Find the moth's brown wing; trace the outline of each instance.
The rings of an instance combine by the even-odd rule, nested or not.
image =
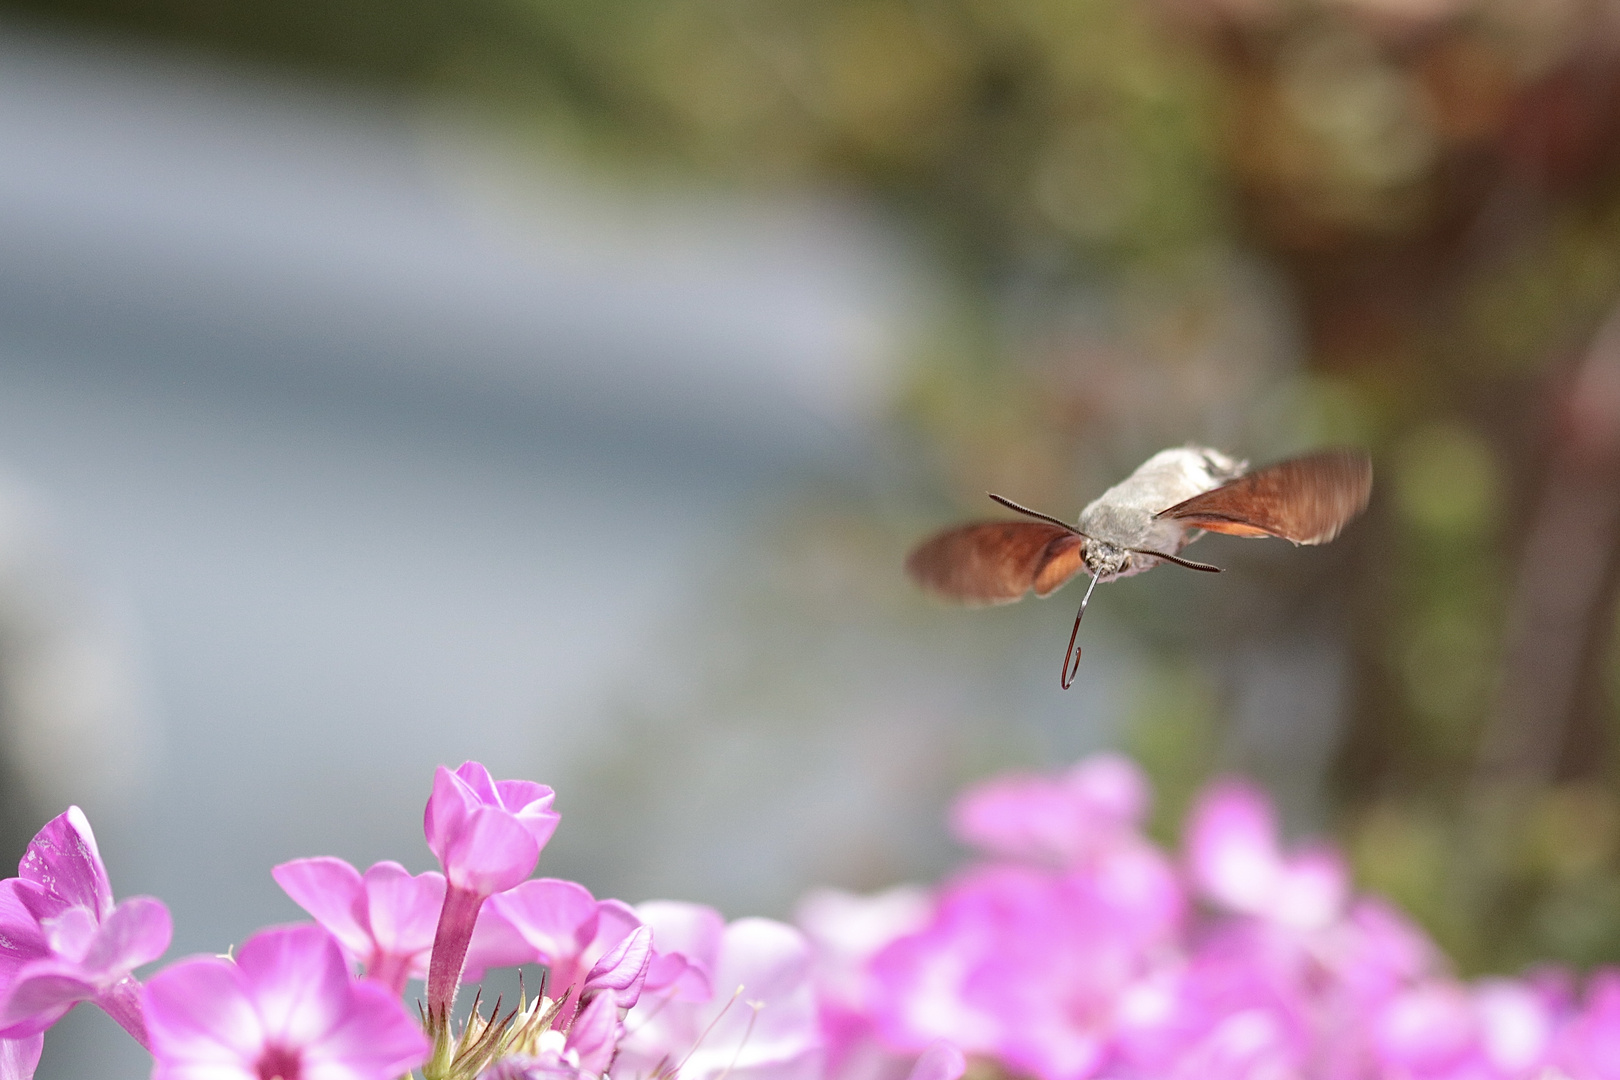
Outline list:
[[[1175,519],[1205,530],[1243,536],[1277,536],[1299,544],[1314,545],[1328,542],[1367,507],[1372,481],[1371,461],[1364,451],[1350,449],[1333,449],[1314,452],[1255,471],[1158,513],[1157,517]]]
[[[1084,568],[1082,553],[1082,537],[1071,533],[1066,533],[1054,540],[1048,545],[1042,562],[1035,575],[1033,586],[1036,596],[1044,598],[1065,584]]]
[[[972,605],[992,605],[1017,601],[1033,587],[1043,596],[1059,586],[1079,569],[1079,536],[1051,524],[1024,521],[987,521],[951,528],[933,536],[914,549],[907,558],[906,570],[918,584],[946,598]]]

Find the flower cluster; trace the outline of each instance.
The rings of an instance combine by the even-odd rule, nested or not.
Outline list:
[[[115,902],[89,823],[76,807],[45,825],[0,893],[0,1080],[32,1078],[47,1028],[81,1001],[97,1004],[153,1055],[153,1080],[392,1080],[419,1072],[425,1080],[961,1080],[971,1055],[979,1075],[1078,1080],[1620,1080],[1620,970],[1594,973],[1580,993],[1573,975],[1548,968],[1521,979],[1458,980],[1424,934],[1384,901],[1352,893],[1344,861],[1326,846],[1285,849],[1266,797],[1242,782],[1217,782],[1195,804],[1179,859],[1142,834],[1150,794],[1140,772],[1124,758],[1102,754],[1058,775],[1005,776],[968,791],[954,807],[953,831],[982,856],[935,889],[905,888],[868,898],[824,890],[802,904],[798,928],[756,917],[730,922],[699,904],[599,900],[577,883],[531,876],[558,822],[549,787],[495,779],[477,762],[436,773],[423,832],[441,870],[415,874],[390,861],[362,872],[335,858],[299,859],[274,868],[273,877],[315,922],[260,930],[229,955],[182,958],[141,984],[133,972],[165,952],[172,932],[166,908],[145,896]],[[496,967],[544,965],[539,994],[453,1021],[458,986]],[[425,1000],[411,1011],[401,999],[410,980],[425,980]]]
[[[524,781],[494,781],[484,766],[470,761],[455,771],[439,768],[424,815],[424,833],[441,871],[413,875],[396,862],[381,862],[363,873],[337,858],[300,859],[274,868],[273,877],[315,922],[260,930],[229,955],[182,958],[141,984],[132,972],[165,952],[172,928],[162,903],[142,896],[116,904],[89,825],[76,807],[49,823],[30,845],[17,877],[0,883],[0,1080],[29,1080],[40,1058],[44,1031],[81,1000],[99,1005],[153,1054],[153,1080],[395,1080],[420,1068],[424,1080],[605,1080],[714,1080],[820,1080],[826,1071],[809,942],[798,929],[760,918],[727,923],[712,908],[672,902],[630,905],[595,898],[581,884],[530,877],[558,822],[550,788]],[[495,967],[544,964],[542,992],[511,1007],[473,1012],[458,1030],[451,1013],[461,980]],[[915,1057],[916,1080],[958,1080],[966,1064],[957,1051],[942,1045]],[[401,998],[410,979],[426,980],[426,1001],[413,1013]]]
[[[1179,860],[1155,846],[1140,832],[1150,793],[1138,770],[1123,758],[1102,754],[1060,775],[1004,777],[968,791],[954,807],[954,832],[983,856],[932,891],[902,890],[867,898],[832,892],[815,893],[801,906],[800,921],[816,943],[830,1069],[843,1080],[872,1080],[895,1075],[904,1056],[943,1038],[1007,1074],[1045,1080],[1501,1080],[1620,1078],[1620,971],[1590,975],[1581,994],[1571,973],[1547,969],[1520,979],[1459,980],[1427,937],[1386,902],[1352,893],[1343,860],[1325,846],[1284,850],[1270,803],[1250,785],[1226,780],[1207,789],[1192,810]]]

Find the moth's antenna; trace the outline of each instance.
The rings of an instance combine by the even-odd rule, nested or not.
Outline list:
[[[1081,652],[1076,646],[1077,633],[1091,595],[1099,580],[1098,576],[1093,575],[1077,613],[1063,662],[1061,685],[1067,691],[1072,685],[1073,679],[1078,670]]]
[[[1058,526],[1073,534],[1090,539],[1089,535],[1082,532],[1076,527],[1056,518],[1025,507],[995,493],[986,492],[990,498],[1000,504],[1014,511]]]
[[[1152,556],[1189,569],[1207,572],[1222,572],[1223,568],[1184,559],[1174,555],[1154,550],[1130,548],[1129,551]]]

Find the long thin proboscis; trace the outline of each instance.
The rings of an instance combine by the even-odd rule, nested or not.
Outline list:
[[[1073,626],[1063,662],[1061,680],[1061,687],[1066,690],[1072,686],[1074,677],[1077,673],[1082,650],[1076,647],[1078,630],[1093,591],[1100,579],[1094,574],[1079,607]]]

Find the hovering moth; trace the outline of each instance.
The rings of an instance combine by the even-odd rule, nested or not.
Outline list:
[[[1209,448],[1188,446],[1160,451],[1082,510],[1075,526],[990,492],[990,499],[1033,520],[979,521],[946,529],[918,545],[906,559],[907,572],[920,586],[947,599],[975,606],[1011,603],[1031,591],[1043,598],[1083,571],[1092,577],[1075,620],[1063,662],[1061,685],[1069,689],[1081,658],[1075,644],[1080,623],[1096,584],[1142,573],[1165,562],[1210,573],[1221,568],[1180,558],[1181,550],[1208,531],[1247,537],[1276,536],[1301,546],[1328,543],[1368,505],[1372,478],[1371,461],[1363,450],[1342,448],[1316,451],[1250,472],[1246,463]]]

